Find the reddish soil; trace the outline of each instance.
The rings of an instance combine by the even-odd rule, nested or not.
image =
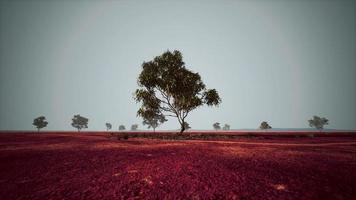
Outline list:
[[[356,199],[356,136],[343,136],[304,138],[252,138],[248,139],[204,141],[200,140],[182,141],[171,141],[140,139],[118,140],[108,138],[106,134],[74,133],[48,133],[42,134],[20,133],[0,133],[0,199],[4,200],[13,199],[71,199],[75,200],[84,199],[266,199]]]

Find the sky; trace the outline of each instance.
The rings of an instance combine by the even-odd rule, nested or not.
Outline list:
[[[157,0],[146,1],[132,0],[68,0],[60,1],[48,0],[8,1],[0,0],[0,130],[35,130],[32,124],[34,118],[43,115],[50,121],[46,130],[72,130],[71,119],[76,113],[89,118],[89,130],[104,130],[106,121],[112,123],[115,131],[121,123],[128,128],[133,124],[139,124],[139,129],[146,129],[136,113],[140,105],[135,103],[132,93],[138,88],[137,81],[143,61],[148,61],[168,50],[181,50],[187,68],[200,74],[207,88],[215,88],[223,100],[219,107],[201,107],[191,112],[186,119],[193,129],[211,129],[214,122],[231,124],[231,129],[258,128],[261,121],[268,121],[271,126],[277,128],[308,128],[308,120],[314,115],[329,118],[331,129],[356,129],[356,1],[338,0],[265,0],[204,0],[200,1],[188,0],[177,1]],[[157,129],[165,130],[180,128],[175,117]]]

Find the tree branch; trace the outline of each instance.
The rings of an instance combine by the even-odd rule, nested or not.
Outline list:
[[[179,118],[178,116],[178,112],[171,103],[170,100],[169,94],[168,96],[164,91],[163,91],[159,88],[157,87],[156,89],[160,92],[161,96],[167,101],[159,100],[163,103],[164,103],[169,106],[170,110],[171,108],[170,112],[174,112],[172,113],[176,114],[176,117]]]

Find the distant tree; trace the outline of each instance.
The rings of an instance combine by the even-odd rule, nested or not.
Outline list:
[[[47,122],[45,117],[44,116],[40,116],[40,117],[35,118],[33,122],[33,125],[36,126],[36,127],[39,133],[40,129],[41,129],[47,126],[48,124],[48,122]]]
[[[259,128],[263,130],[271,129],[272,127],[265,121],[263,121],[260,126]]]
[[[119,128],[120,132],[121,131],[125,130],[125,126],[124,125],[120,125]]]
[[[88,128],[88,120],[89,122],[88,118],[86,118],[77,114],[78,115],[74,115],[73,119],[72,117],[72,121],[71,125],[75,128],[78,129],[78,133],[81,129],[86,128]]]
[[[184,125],[185,119],[190,112],[196,108],[205,104],[209,106],[218,105],[221,101],[217,91],[214,89],[207,89],[200,76],[198,73],[194,73],[186,68],[182,58],[182,53],[176,50],[172,52],[167,51],[161,55],[156,57],[151,61],[142,63],[142,70],[138,78],[138,84],[140,88],[135,91],[134,99],[138,102],[143,102],[137,113],[140,116],[144,119],[148,120],[157,115],[176,117],[181,127],[180,133],[184,132],[185,128]]]
[[[309,120],[308,119],[309,125],[310,127],[314,127],[319,130],[321,131],[324,127],[324,125],[328,125],[329,124],[329,120],[323,117],[322,118],[318,116],[313,116],[313,118]]]
[[[216,130],[220,130],[221,129],[220,124],[221,123],[217,122],[213,124],[213,128]]]
[[[184,122],[184,126],[185,130],[187,130],[191,129],[191,128],[188,122]]]
[[[131,127],[132,132],[133,131],[136,131],[138,128],[138,124],[133,124]]]
[[[155,130],[158,126],[166,121],[167,121],[163,115],[158,114],[154,114],[150,116],[148,114],[146,117],[143,121],[143,125],[148,125],[148,128],[151,128],[152,126],[154,133],[155,131]]]
[[[230,125],[226,124],[225,124],[223,128],[223,130],[230,130]]]
[[[106,126],[107,131],[110,131],[108,130],[112,129],[112,127],[111,123],[107,123],[105,124]]]

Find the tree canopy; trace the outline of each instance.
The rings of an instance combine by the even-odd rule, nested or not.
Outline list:
[[[144,117],[142,124],[143,122],[143,125],[147,125],[149,129],[150,128],[154,128],[153,129],[155,133],[155,130],[158,126],[168,120],[166,119],[165,118],[162,114],[155,114],[157,115],[148,116],[147,115],[145,119]]]
[[[90,121],[86,118],[77,114],[78,115],[74,115],[73,119],[72,117],[72,121],[71,125],[75,128],[78,129],[78,133],[81,129],[86,128],[88,128],[88,121]]]
[[[33,124],[37,129],[39,133],[39,130],[47,126],[48,124],[48,122],[47,122],[45,117],[44,116],[40,116],[40,117],[35,118],[33,122]]]
[[[272,127],[267,123],[269,122],[263,121],[260,126],[259,128],[263,130],[271,129]]]
[[[106,124],[107,131],[111,129],[112,129],[112,127],[111,123],[106,123],[105,126]]]
[[[328,125],[329,124],[329,120],[323,117],[315,116],[313,116],[313,118],[309,120],[308,119],[309,125],[310,127],[314,127],[319,130],[322,130],[324,127],[324,125]]]
[[[225,124],[223,128],[223,130],[230,130],[230,125],[229,124]]]
[[[138,124],[133,124],[131,127],[132,132],[133,131],[136,131],[138,128]]]
[[[119,128],[119,130],[122,130],[120,131],[125,130],[125,126],[124,125],[120,125]]]
[[[213,128],[216,130],[220,130],[221,128],[220,124],[221,123],[217,122],[213,124]]]
[[[196,108],[205,104],[209,106],[220,105],[221,99],[215,89],[206,89],[205,85],[202,81],[200,75],[187,69],[183,60],[181,52],[176,50],[172,52],[167,51],[151,60],[142,64],[142,70],[138,78],[138,84],[140,88],[135,91],[134,97],[136,101],[142,103],[142,104],[137,113],[140,116],[144,119],[148,120],[153,118],[153,116],[176,117],[181,126],[181,133],[185,130],[184,123],[186,118],[190,112]]]

